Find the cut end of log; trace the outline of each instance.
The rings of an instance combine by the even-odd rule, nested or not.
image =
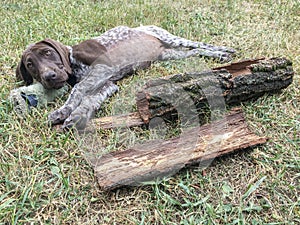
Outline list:
[[[139,108],[138,113],[142,121],[146,124],[150,123],[149,122],[149,118],[151,117],[149,110],[149,107],[150,101],[149,97],[146,92],[140,91],[136,93],[136,103],[138,110]]]

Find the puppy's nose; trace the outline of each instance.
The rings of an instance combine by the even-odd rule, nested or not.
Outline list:
[[[46,72],[45,77],[45,78],[47,81],[51,81],[56,79],[57,75],[54,71],[48,71],[50,72]]]

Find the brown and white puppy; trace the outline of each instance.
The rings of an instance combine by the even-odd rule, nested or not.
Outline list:
[[[193,56],[203,56],[217,59],[222,62],[231,60],[231,56],[235,51],[229,48],[214,46],[200,42],[195,42],[173,35],[161,28],[154,26],[143,26],[135,28],[130,28],[123,26],[119,26],[108,31],[96,38],[88,40],[71,47],[50,39],[49,38],[29,46],[24,52],[16,71],[17,78],[25,81],[26,85],[32,84],[34,80],[38,81],[47,89],[58,89],[62,87],[67,83],[74,86],[68,99],[62,107],[49,115],[49,121],[53,124],[64,123],[62,127],[69,128],[75,126],[79,129],[83,129],[91,118],[94,112],[100,108],[102,102],[119,89],[113,82],[121,79],[125,76],[132,73],[137,69],[147,67],[154,61],[186,58]]]
[[[37,81],[42,83],[45,88],[55,88],[57,89],[62,87],[68,79],[72,72],[70,65],[69,56],[69,50],[63,45],[53,40],[49,39],[46,39],[42,41],[28,47],[23,53],[22,58],[18,66],[16,71],[16,75],[19,80],[24,80],[27,85],[33,83],[33,79],[37,80]]]

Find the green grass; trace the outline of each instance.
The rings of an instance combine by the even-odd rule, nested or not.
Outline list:
[[[3,0],[0,5],[1,44],[0,61],[0,224],[176,224],[300,224],[300,90],[299,86],[300,58],[300,1],[246,1],[242,0],[232,1],[198,1],[194,0],[180,1],[95,1],[81,0],[53,1],[39,0],[23,1]],[[99,189],[92,169],[85,159],[85,152],[91,150],[116,151],[148,138],[151,132],[140,129],[108,131],[97,131],[96,135],[80,141],[72,134],[58,133],[47,125],[47,114],[61,105],[62,101],[51,104],[45,109],[34,111],[26,120],[17,117],[7,99],[10,91],[17,86],[14,73],[22,52],[28,44],[49,37],[70,45],[100,34],[110,28],[120,25],[137,26],[141,24],[154,24],[162,27],[175,34],[188,38],[236,48],[240,51],[235,60],[259,57],[285,56],[293,60],[295,72],[294,83],[281,93],[265,96],[255,101],[246,102],[242,105],[250,126],[257,134],[269,136],[269,142],[263,146],[244,152],[216,159],[208,168],[195,167],[184,169],[169,179],[148,186],[125,188],[110,192],[104,192]],[[197,66],[193,60],[182,63],[159,63],[133,77],[120,82],[121,90],[103,108],[99,115],[105,115],[134,109],[134,101],[130,100],[138,86],[146,79],[188,70]],[[207,67],[218,65],[213,62],[208,62]]]

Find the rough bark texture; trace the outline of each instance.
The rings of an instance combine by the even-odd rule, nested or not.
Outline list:
[[[175,138],[164,141],[159,141],[155,140],[145,144],[136,146],[124,151],[104,155],[100,158],[92,162],[100,187],[106,190],[117,188],[126,185],[140,185],[146,181],[156,180],[157,178],[172,175],[177,172],[182,168],[188,165],[199,163],[200,161],[213,159],[229,153],[262,144],[266,142],[266,138],[257,136],[249,130],[240,109],[239,108],[227,115],[222,119],[200,127],[192,128],[183,133],[180,137]]]
[[[292,66],[292,62],[284,58],[273,58],[266,60],[259,59],[257,60],[249,60],[231,64],[227,66],[216,68],[210,71],[199,73],[190,73],[174,75],[155,80],[149,81],[141,91],[137,93],[136,100],[137,108],[144,123],[149,123],[150,119],[157,116],[165,116],[179,109],[191,109],[191,107],[201,110],[205,107],[210,107],[212,103],[216,105],[228,104],[238,103],[252,98],[256,98],[266,93],[270,93],[285,88],[292,83],[294,74]]]

